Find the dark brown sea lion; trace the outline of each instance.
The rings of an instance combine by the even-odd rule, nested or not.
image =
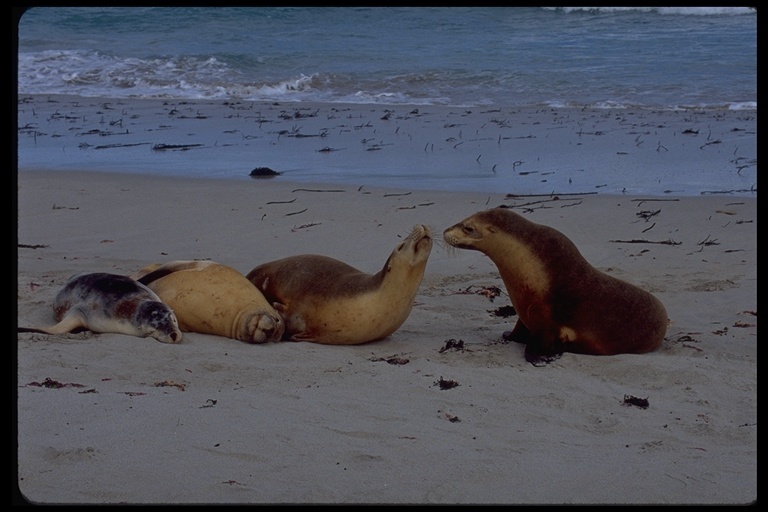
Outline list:
[[[519,318],[513,330],[505,338],[526,344],[526,359],[535,364],[565,352],[599,355],[650,352],[661,345],[668,323],[667,313],[662,303],[650,293],[596,269],[586,261],[571,240],[554,228],[532,222],[504,207],[478,212],[444,231],[444,240],[452,246],[479,251],[487,255],[497,267]]]

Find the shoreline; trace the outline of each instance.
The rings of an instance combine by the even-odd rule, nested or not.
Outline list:
[[[267,167],[281,173],[277,180],[433,190],[495,192],[516,194],[621,193],[661,196],[695,196],[703,192],[756,197],[756,111],[712,110],[663,111],[628,109],[520,108],[480,108],[314,103],[263,103],[234,100],[176,100],[85,98],[73,96],[20,95],[18,107],[19,167],[28,168],[69,169],[245,179],[255,167]]]
[[[508,198],[505,192],[460,192],[316,183],[311,186],[276,180],[183,179],[125,173],[22,170],[18,172],[17,324],[50,323],[52,297],[70,275],[82,271],[108,271],[128,274],[152,262],[179,259],[212,259],[247,273],[255,264],[291,254],[316,252],[340,259],[368,273],[377,272],[396,243],[418,222],[430,226],[436,241],[412,313],[404,325],[386,340],[348,347],[286,342],[258,345],[188,332],[178,346],[118,334],[17,335],[18,488],[27,500],[42,503],[569,503],[697,504],[748,503],[757,499],[757,198],[736,196],[650,197],[643,194]],[[493,301],[479,292],[492,285],[504,289],[494,265],[479,253],[446,248],[441,231],[471,213],[501,204],[566,233],[592,265],[650,291],[665,303],[671,322],[662,348],[650,354],[597,357],[567,354],[543,369],[525,363],[522,346],[500,340],[516,319],[493,314],[508,302],[504,293]],[[648,399],[647,409],[623,405],[627,395]],[[458,381],[459,387],[442,391],[435,383],[443,378]],[[463,350],[444,350],[450,340],[463,340]],[[62,387],[40,386],[48,378]],[[404,364],[387,364],[393,355]]]

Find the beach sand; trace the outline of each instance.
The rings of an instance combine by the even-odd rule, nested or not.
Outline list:
[[[259,263],[294,254],[316,253],[334,257],[372,274],[379,270],[396,244],[417,224],[429,224],[436,240],[412,313],[400,329],[385,340],[351,347],[289,342],[258,345],[189,332],[177,346],[119,334],[17,335],[17,402],[18,488],[24,499],[37,503],[436,503],[582,503],[685,504],[748,503],[757,499],[757,346],[756,196],[707,195],[701,197],[586,194],[508,198],[507,192],[452,192],[321,183],[298,183],[280,179],[213,180],[73,170],[21,169],[18,174],[18,325],[52,325],[51,301],[68,277],[79,272],[131,273],[148,264],[179,259],[211,259],[246,273]],[[477,211],[502,204],[568,235],[595,267],[649,290],[665,303],[671,321],[662,348],[650,354],[601,357],[566,354],[544,368],[526,363],[522,345],[501,340],[517,319],[496,314],[510,303],[494,264],[480,253],[447,248],[441,241],[443,229]],[[632,396],[648,400],[645,408],[628,404]],[[501,295],[483,293],[500,287]]]

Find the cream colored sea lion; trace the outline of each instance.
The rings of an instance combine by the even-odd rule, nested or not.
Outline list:
[[[668,322],[666,310],[660,301],[650,293],[598,270],[591,266],[567,237],[553,228],[532,222],[505,208],[496,208],[476,213],[444,231],[444,238],[447,243],[458,248],[477,250],[487,255],[497,267],[519,318],[511,334],[505,333],[505,338],[526,344],[526,360],[536,364],[565,352],[599,355],[648,352],[657,348],[664,338]]]
[[[217,335],[252,343],[261,343],[280,340],[284,330],[284,324],[280,316],[253,285],[238,271],[230,267],[209,261],[174,261],[169,263],[149,265],[131,277],[145,284],[173,309],[183,331]]]
[[[307,254],[289,257],[257,266],[246,277],[260,289],[283,317],[286,325],[285,336],[288,340],[343,345],[359,344],[381,339],[396,331],[408,317],[423,276],[432,245],[431,232],[426,226],[416,225],[406,239],[399,243],[390,255],[381,271],[373,275],[365,273],[343,262],[324,256]]]
[[[52,334],[61,334],[83,329],[99,333],[111,332],[143,337],[151,336],[164,343],[178,343],[183,338],[175,314],[155,293],[142,284],[126,276],[104,273],[92,273],[73,276],[56,295],[53,302],[54,317],[58,323],[49,327],[19,327],[18,332],[34,332]]]

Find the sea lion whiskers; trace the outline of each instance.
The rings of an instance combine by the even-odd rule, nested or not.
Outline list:
[[[422,224],[414,225],[398,246],[400,246],[404,243],[408,241],[418,241],[422,238],[426,238],[431,239],[431,235],[432,231],[430,227],[426,225]]]
[[[459,248],[452,245],[447,242],[443,239],[439,239],[435,241],[435,245],[440,248],[444,250],[448,256],[452,258],[456,256],[459,252]]]
[[[424,224],[418,224],[413,226],[413,227],[409,233],[404,240],[417,240],[423,237],[431,239],[432,235],[433,228],[431,226]]]
[[[452,246],[445,241],[442,236],[437,237],[433,236],[433,233],[439,233],[440,229],[434,225],[425,224],[424,226],[428,229],[430,239],[434,246],[436,246],[450,254],[454,253],[456,248]],[[409,236],[413,236],[413,231],[412,231]]]

